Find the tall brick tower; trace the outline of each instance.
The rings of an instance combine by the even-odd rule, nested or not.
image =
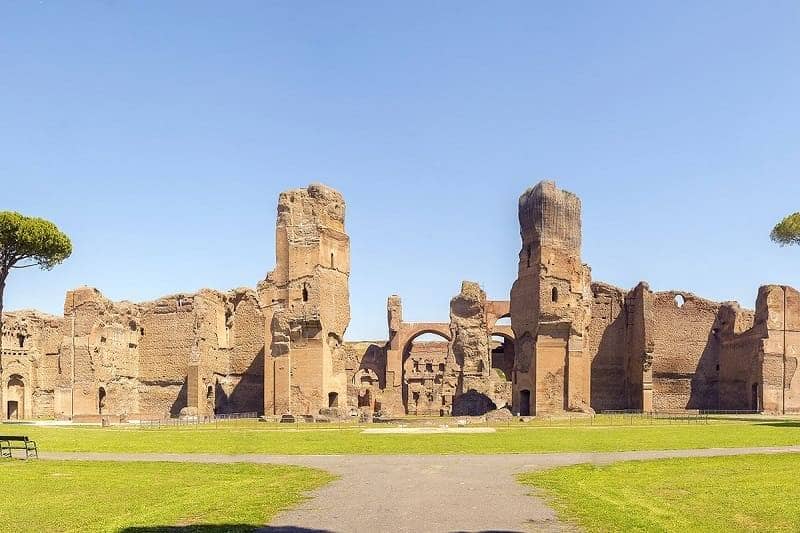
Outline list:
[[[317,413],[323,408],[346,406],[347,384],[341,354],[342,340],[350,319],[348,279],[350,270],[349,238],[344,227],[345,203],[341,193],[318,183],[305,188],[286,191],[279,196],[276,232],[276,267],[259,286],[259,296],[266,309],[266,326],[264,406],[266,414],[301,413]]]
[[[572,193],[558,189],[553,182],[543,181],[521,195],[518,210],[522,246],[519,256],[518,277],[512,288],[510,305],[512,325],[515,335],[515,364],[513,376],[513,411],[525,415],[542,414],[571,410],[589,410],[590,362],[582,349],[591,309],[590,269],[581,263],[581,200]]]

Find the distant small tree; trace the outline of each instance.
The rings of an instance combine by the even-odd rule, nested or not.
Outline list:
[[[3,298],[7,278],[12,269],[32,267],[37,266],[44,270],[49,270],[62,262],[71,255],[72,247],[70,239],[51,222],[40,218],[24,216],[16,212],[6,211],[0,211],[0,347],[2,343],[3,329]],[[2,363],[2,353],[0,350],[0,374],[3,370]]]
[[[789,245],[800,245],[800,212],[797,212],[786,217],[774,227],[770,235],[771,239],[782,246]]]

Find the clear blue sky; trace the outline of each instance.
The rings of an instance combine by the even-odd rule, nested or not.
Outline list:
[[[506,298],[515,276],[519,239],[515,205],[520,192],[545,177],[583,197],[584,261],[592,265],[594,278],[628,288],[646,279],[654,290],[684,289],[715,300],[735,299],[751,307],[760,283],[800,284],[800,248],[779,248],[767,239],[774,222],[800,207],[800,2],[385,2],[0,1],[0,208],[51,218],[74,239],[74,256],[50,273],[26,269],[12,274],[6,293],[8,308],[36,308],[60,315],[65,290],[84,284],[96,286],[112,299],[145,300],[180,291],[255,285],[274,265],[275,202],[280,191],[319,180],[344,192],[352,247],[350,339],[386,337],[385,300],[390,293],[402,295],[407,320],[448,320],[448,303],[464,279],[480,281],[491,298]]]

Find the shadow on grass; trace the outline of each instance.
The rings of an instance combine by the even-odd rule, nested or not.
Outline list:
[[[766,426],[784,428],[800,428],[800,421],[773,421],[769,422],[761,422],[756,425],[762,426]]]
[[[325,530],[291,526],[282,526],[278,527],[268,526],[258,526],[250,524],[195,524],[197,525],[177,526],[152,526],[130,527],[121,529],[119,533],[216,533],[239,532],[276,533],[334,533],[330,530]],[[500,530],[484,530],[475,533],[521,533],[516,531]],[[453,533],[468,533],[466,532],[456,531]]]
[[[217,533],[240,532],[279,533],[333,533],[329,530],[324,530],[290,526],[277,527],[249,524],[193,524],[195,525],[177,526],[149,526],[129,527],[119,530],[120,533]]]

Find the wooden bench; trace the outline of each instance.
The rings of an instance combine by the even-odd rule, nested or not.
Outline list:
[[[11,436],[6,436],[0,435],[0,457],[12,458],[12,450],[16,449],[21,450],[25,450],[25,458],[27,459],[31,457],[38,458],[38,449],[35,441],[30,440],[27,436],[21,436],[17,435]]]

